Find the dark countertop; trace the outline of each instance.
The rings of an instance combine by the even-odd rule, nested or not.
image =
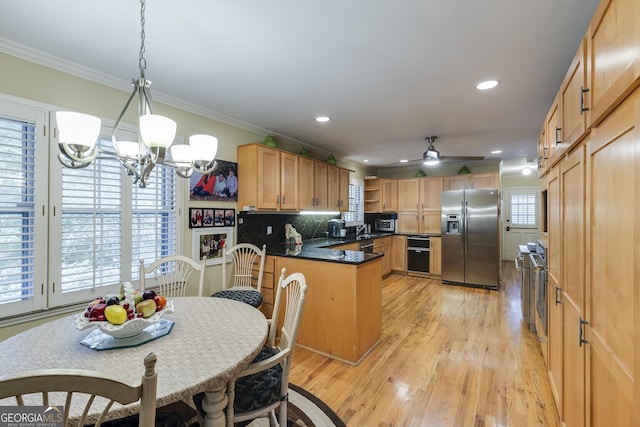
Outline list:
[[[286,244],[282,244],[277,246],[267,246],[267,254],[272,256],[289,257],[327,262],[331,262],[356,265],[371,261],[375,259],[381,258],[384,254],[376,253],[367,253],[360,251],[332,249],[331,246],[353,243],[369,238],[373,239],[393,235],[393,233],[381,233],[377,232],[358,236],[351,235],[343,238],[320,238],[303,241],[303,245],[298,246]]]

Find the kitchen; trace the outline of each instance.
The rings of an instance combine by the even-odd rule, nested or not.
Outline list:
[[[584,101],[595,104],[577,120],[585,128],[572,135],[571,122],[564,126],[555,126],[556,116],[550,111],[549,122],[540,138],[543,163],[539,171],[540,183],[535,175],[531,178],[548,196],[548,229],[541,229],[541,237],[548,240],[548,296],[558,291],[560,304],[548,306],[550,332],[557,332],[559,324],[564,332],[561,351],[554,350],[551,335],[544,347],[551,369],[554,399],[560,408],[560,417],[566,417],[568,408],[574,408],[571,396],[587,394],[592,400],[579,402],[590,409],[588,402],[607,401],[597,391],[615,389],[611,394],[620,405],[629,396],[638,396],[637,376],[629,375],[621,390],[607,383],[591,383],[611,376],[588,376],[583,374],[592,368],[598,371],[636,373],[637,347],[629,348],[604,339],[614,328],[603,328],[598,319],[611,318],[634,343],[640,340],[628,302],[633,301],[637,308],[637,294],[626,285],[637,283],[634,266],[637,262],[637,238],[631,230],[637,230],[637,215],[621,215],[617,212],[637,212],[637,192],[637,156],[616,156],[609,148],[623,147],[624,153],[637,153],[637,139],[633,132],[614,130],[629,122],[633,90],[637,76],[620,73],[623,82],[618,85],[621,89],[612,95],[605,89],[607,105],[597,104],[602,98],[585,94]],[[23,59],[21,54],[1,53],[0,58],[7,77],[0,84],[3,101],[32,100],[52,106],[62,105],[108,117],[121,108],[122,89],[118,90]],[[264,140],[264,133],[201,118],[192,113],[179,111],[176,116],[187,117],[193,129],[200,122],[227,137],[219,150],[220,158],[232,161],[237,159],[236,146]],[[522,181],[502,175],[496,165],[475,168],[469,163],[472,173],[499,173],[502,189],[519,186]],[[356,176],[362,179],[372,173],[363,165],[340,159],[341,167],[355,171]],[[412,179],[415,169],[401,177],[398,171],[389,168],[376,175],[381,179]],[[615,14],[624,21],[617,26],[622,34],[636,34],[633,25],[626,26],[624,19],[638,15],[633,11]],[[219,268],[208,267],[207,289],[214,292]],[[604,314],[593,301],[616,298],[609,306],[621,308]],[[429,229],[427,210],[418,215],[417,234]],[[191,248],[191,236],[185,226],[180,232],[184,248]],[[281,140],[281,147],[296,154],[301,145]],[[603,6],[594,17],[607,23],[611,16]],[[604,410],[584,409],[585,416],[596,420]],[[566,199],[560,196],[568,196],[582,211],[567,210]],[[22,326],[8,325],[2,329],[3,336],[16,332]],[[221,202],[219,206],[242,211],[244,205]],[[414,212],[397,209],[398,216],[417,218]],[[598,282],[625,292],[603,292]],[[441,172],[441,176],[456,176],[460,165],[453,170]],[[599,170],[601,158],[614,167]],[[385,276],[410,280],[417,277],[392,274]],[[605,2],[618,8],[630,4],[625,2]],[[590,33],[592,42],[599,36],[594,25]],[[548,139],[563,132],[567,135],[567,139]],[[607,409],[608,413],[630,413],[626,410]],[[623,224],[610,225],[611,218],[619,218]],[[174,112],[178,107],[163,105],[164,110]],[[329,153],[320,152],[317,160],[324,160]],[[568,79],[563,88],[572,87],[575,82]],[[430,239],[430,252],[434,251],[435,239]],[[560,384],[564,374],[572,379]],[[394,266],[390,267],[402,269],[403,261]],[[576,391],[572,387],[577,384],[583,388]],[[436,268],[430,268],[430,274],[435,274]],[[505,267],[503,277],[510,273]],[[630,64],[625,70],[635,70]],[[619,248],[608,254],[609,248]],[[624,359],[624,365],[614,365]],[[602,93],[591,89],[591,94]],[[555,127],[566,128],[557,132]]]

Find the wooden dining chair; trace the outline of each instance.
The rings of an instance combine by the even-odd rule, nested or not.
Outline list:
[[[180,255],[173,255],[158,259],[147,266],[144,263],[144,259],[140,259],[140,289],[143,290],[152,287],[159,287],[158,292],[168,298],[179,297],[186,296],[186,292],[188,281],[193,272],[199,272],[197,296],[203,296],[204,278],[206,269],[205,258],[199,261],[196,261],[188,257]]]
[[[89,370],[69,369],[50,369],[29,371],[0,377],[0,400],[14,398],[16,406],[63,406],[64,411],[61,415],[65,427],[70,425],[69,415],[71,407],[78,406],[78,413],[82,414],[79,420],[73,420],[73,426],[93,425],[100,427],[115,402],[125,405],[140,400],[140,411],[138,419],[138,427],[155,427],[156,409],[157,373],[155,367],[157,359],[156,354],[150,353],[144,359],[144,372],[139,384],[132,384],[129,379],[122,379],[108,373]],[[97,418],[88,417],[89,411],[93,411]]]
[[[305,302],[307,288],[305,276],[300,273],[293,273],[285,278],[285,271],[283,267],[279,280],[272,317],[269,321],[269,332],[266,344],[253,362],[234,379],[228,383],[227,392],[228,396],[227,419],[235,423],[268,416],[272,425],[286,426],[289,377],[293,355]],[[284,317],[278,335],[279,314],[282,310]]]
[[[222,279],[223,289],[210,296],[231,299],[244,302],[257,308],[262,304],[262,295],[261,291],[263,274],[266,255],[266,245],[263,245],[261,249],[254,245],[249,243],[240,243],[228,249],[223,247]],[[233,268],[231,286],[228,286],[226,263],[227,257],[231,257]],[[257,266],[256,273],[253,272]]]

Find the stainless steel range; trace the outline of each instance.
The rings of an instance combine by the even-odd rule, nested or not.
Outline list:
[[[529,254],[533,269],[531,272],[533,280],[536,298],[536,308],[538,317],[542,327],[542,331],[537,331],[547,337],[547,276],[548,272],[547,268],[546,257],[547,247],[544,241],[538,240],[536,243],[536,252]]]
[[[535,252],[536,247],[534,243],[527,245],[519,245],[519,254],[515,261],[517,270],[521,272],[521,309],[524,322],[528,325],[530,331],[535,332],[535,321],[536,299],[535,286],[532,275],[533,267],[532,262],[530,257],[530,253]]]

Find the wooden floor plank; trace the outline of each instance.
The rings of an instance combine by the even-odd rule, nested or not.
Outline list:
[[[357,367],[300,348],[296,349],[290,381],[310,391],[324,401],[350,426],[513,426],[518,427],[535,426],[554,427],[559,425],[537,336],[523,323],[520,308],[519,276],[510,262],[503,265],[504,287],[499,291],[447,285],[438,280],[393,274],[383,280],[383,324],[381,341]]]

